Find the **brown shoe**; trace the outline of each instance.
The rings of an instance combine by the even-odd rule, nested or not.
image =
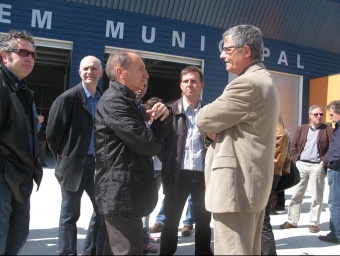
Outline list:
[[[318,233],[320,231],[318,227],[319,226],[311,225],[309,227],[309,231],[312,233]]]
[[[293,225],[286,221],[284,224],[280,225],[280,228],[283,229],[297,228],[297,226]]]
[[[155,233],[162,232],[163,230],[163,225],[160,224],[156,222],[153,226],[149,228],[149,232],[151,233]]]
[[[189,226],[184,225],[182,229],[182,233],[181,231],[183,237],[187,237],[191,236],[191,229],[193,229]]]

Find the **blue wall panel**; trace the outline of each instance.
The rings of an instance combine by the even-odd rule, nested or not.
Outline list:
[[[0,0],[0,11],[11,13],[2,13],[1,19],[11,20],[11,24],[0,21],[0,32],[7,32],[11,29],[25,29],[31,32],[34,36],[53,39],[72,41],[74,45],[72,54],[70,86],[74,86],[80,81],[78,73],[79,63],[83,57],[90,54],[104,60],[105,46],[128,48],[152,52],[163,53],[204,60],[205,81],[204,100],[210,102],[220,95],[227,84],[228,78],[224,63],[219,57],[220,53],[218,47],[223,31],[225,30],[196,24],[151,16],[87,5],[78,4],[59,0],[25,0],[25,6],[21,0]],[[338,73],[340,69],[340,54],[328,52],[265,38],[265,47],[270,50],[270,56],[264,59],[264,63],[269,70],[304,76],[303,87],[304,93],[303,98],[303,113],[307,113],[309,97],[309,83],[310,79]],[[51,29],[35,27],[31,27],[32,9],[40,10],[42,15],[45,11],[52,12],[52,25]],[[106,21],[113,21],[116,26],[118,22],[124,22],[124,39],[106,37]],[[185,48],[171,46],[173,31],[186,33]],[[142,26],[147,26],[147,38],[150,38],[151,27],[156,27],[156,34],[154,43],[145,43],[142,39]],[[288,66],[283,63],[278,64],[279,57],[282,51],[286,54]],[[200,51],[201,36],[205,36],[205,51]],[[296,57],[299,53],[301,59],[299,64]],[[298,64],[303,65],[304,69],[296,67]],[[248,21],[238,21],[243,24]],[[7,8],[8,4],[11,8]]]

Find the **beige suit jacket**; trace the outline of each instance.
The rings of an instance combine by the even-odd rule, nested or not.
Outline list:
[[[278,91],[272,77],[261,62],[249,67],[246,72],[231,82],[225,89],[222,95],[213,102],[202,108],[197,115],[196,124],[202,132],[218,133],[217,139],[209,146],[206,156],[205,167],[206,193],[205,198],[206,209],[214,213],[235,212],[259,212],[265,208],[269,197],[273,179],[274,157],[276,130],[280,108]]]

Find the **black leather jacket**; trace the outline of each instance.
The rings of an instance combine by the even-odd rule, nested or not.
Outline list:
[[[14,195],[16,200],[22,203],[26,201],[30,196],[33,188],[33,178],[39,187],[42,177],[42,168],[38,160],[39,152],[39,147],[37,133],[33,111],[33,92],[23,85],[23,81],[19,81],[10,73],[6,67],[0,65],[0,175],[4,175],[5,178]]]
[[[95,180],[95,195],[97,205],[101,214],[111,214],[115,213],[142,216],[146,216],[152,212],[157,203],[158,197],[157,189],[153,176],[154,171],[153,168],[152,158],[161,148],[161,143],[169,131],[173,115],[169,115],[164,121],[154,120],[150,128],[147,127],[143,118],[135,102],[135,93],[125,86],[117,82],[112,82],[99,101],[97,107],[95,118],[96,173]]]
[[[172,127],[163,143],[162,151],[158,155],[162,163],[162,177],[163,193],[166,195],[177,195],[178,191],[179,179],[179,175],[181,168],[182,159],[184,154],[184,147],[185,147],[188,129],[187,120],[183,104],[183,96],[180,99],[169,105],[173,109],[174,115],[172,125]]]

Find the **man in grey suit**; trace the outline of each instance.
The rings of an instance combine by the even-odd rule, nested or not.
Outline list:
[[[274,155],[276,135],[276,130],[279,114],[279,95],[273,79],[261,62],[263,51],[263,41],[260,29],[251,25],[238,25],[226,31],[223,35],[224,44],[220,58],[225,61],[227,71],[234,73],[239,76],[228,84],[221,96],[211,103],[202,108],[196,116],[196,124],[202,132],[206,132],[213,141],[209,147],[206,155],[205,170],[206,191],[205,198],[206,209],[213,213],[214,233],[214,254],[219,255],[231,254],[240,255],[261,255],[261,235],[265,209],[273,181]]]
[[[88,56],[82,59],[78,73],[82,80],[78,85],[66,91],[57,98],[51,106],[46,132],[47,141],[56,161],[55,175],[61,186],[62,199],[59,226],[59,255],[77,255],[77,228],[76,223],[80,216],[80,207],[82,194],[85,190],[92,203],[94,211],[92,215],[86,237],[83,251],[83,255],[96,255],[96,237],[98,229],[100,225],[100,218],[95,201],[94,186],[95,161],[94,134],[94,117],[97,104],[102,93],[98,86],[98,82],[103,73],[102,65],[99,59],[93,56]]]

